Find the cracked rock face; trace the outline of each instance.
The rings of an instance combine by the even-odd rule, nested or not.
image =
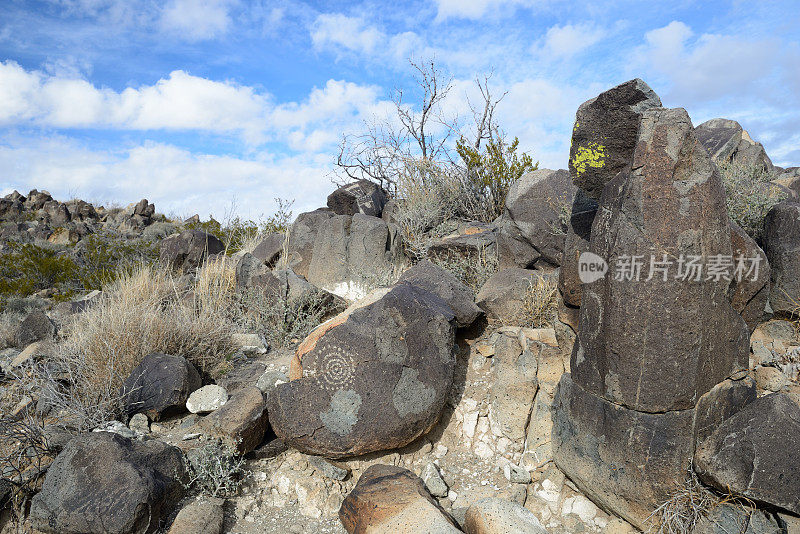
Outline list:
[[[727,295],[728,281],[708,279],[703,271],[700,280],[677,278],[680,257],[701,256],[705,266],[713,255],[732,256],[731,237],[721,179],[704,148],[698,142],[685,109],[656,109],[644,111],[630,173],[622,173],[605,187],[591,235],[590,250],[609,262],[609,274],[600,280],[584,285],[578,339],[570,362],[574,380],[586,390],[607,400],[644,412],[692,409],[701,395],[732,374],[748,367],[748,330],[744,319],[734,310]],[[644,259],[640,280],[619,279],[614,267],[634,255]],[[667,277],[658,272],[648,281],[650,256],[671,263]]]
[[[455,360],[453,351],[454,315],[447,303],[437,296],[418,287],[403,283],[396,286],[374,302],[363,307],[349,310],[322,325],[301,344],[292,363],[292,381],[278,385],[269,398],[268,412],[271,425],[278,436],[293,447],[304,452],[334,458],[347,457],[404,446],[426,432],[437,422],[452,382]]]

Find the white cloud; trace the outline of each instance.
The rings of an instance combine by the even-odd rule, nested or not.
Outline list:
[[[704,34],[694,38],[694,32],[684,22],[674,21],[666,26],[645,33],[645,44],[639,49],[637,66],[650,72],[665,76],[672,86],[671,94],[680,99],[700,101],[716,99],[735,94],[744,94],[748,88],[772,75],[778,48],[775,43],[767,39],[753,40],[738,35]]]
[[[190,41],[198,41],[212,39],[226,34],[231,26],[231,19],[229,11],[231,4],[231,0],[170,0],[162,10],[159,25],[163,31],[172,33],[181,38]]]
[[[132,130],[194,130],[241,136],[248,144],[258,145],[270,140],[288,141],[294,151],[314,151],[336,142],[341,132],[382,109],[379,88],[330,79],[323,88],[313,88],[304,101],[275,104],[271,96],[229,81],[222,82],[194,76],[182,71],[174,71],[154,84],[137,88],[127,88],[120,92],[96,87],[84,79],[50,76],[38,71],[27,71],[14,61],[0,62],[0,126],[31,125],[53,128],[86,128]]]
[[[449,18],[459,18],[476,20],[497,12],[498,9],[507,8],[514,8],[518,6],[532,6],[538,2],[531,0],[436,0],[437,8],[437,21],[443,21]]]
[[[329,47],[367,54],[373,53],[381,42],[386,40],[386,35],[373,26],[367,25],[365,21],[359,18],[351,17],[341,14],[322,14],[317,17],[312,26],[311,31],[312,42],[317,51]]]
[[[72,140],[58,137],[40,139],[18,139],[11,145],[0,144],[0,176],[7,177],[0,184],[0,190],[8,192],[14,188],[24,193],[34,188],[46,189],[57,198],[64,199],[74,194],[89,201],[130,203],[146,197],[155,204],[160,212],[189,216],[196,212],[205,217],[211,214],[221,218],[235,199],[238,214],[254,218],[274,212],[274,198],[295,199],[294,212],[313,210],[323,204],[332,187],[328,178],[330,160],[310,155],[274,158],[261,153],[251,158],[222,155],[196,154],[174,146],[148,142],[119,153],[89,150]]]
[[[591,24],[586,23],[575,25],[556,25],[549,28],[544,37],[544,44],[543,53],[562,59],[569,58],[590,47],[602,39],[605,35],[605,31]]]

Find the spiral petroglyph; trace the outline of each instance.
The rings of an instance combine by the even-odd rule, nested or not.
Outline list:
[[[320,357],[316,374],[320,382],[321,386],[330,391],[342,389],[346,389],[351,383],[355,373],[355,362],[351,355],[343,349],[337,346],[328,346]]]

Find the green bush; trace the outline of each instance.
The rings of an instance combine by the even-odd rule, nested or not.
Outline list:
[[[466,179],[470,188],[479,199],[483,201],[486,212],[481,219],[489,223],[502,214],[505,206],[505,200],[510,186],[524,174],[538,168],[538,162],[534,163],[531,157],[525,153],[516,154],[520,141],[516,138],[508,145],[501,136],[487,142],[483,152],[469,145],[462,137],[457,143],[457,151],[466,168]]]
[[[133,269],[142,264],[152,264],[158,259],[158,248],[155,242],[142,239],[131,240],[115,238],[115,236],[102,234],[93,234],[83,239],[76,248],[77,255],[80,260],[77,281],[81,288],[87,290],[101,289],[119,278],[122,273],[131,273]]]
[[[67,253],[54,248],[47,248],[32,244],[23,244],[15,242],[9,242],[7,251],[0,254],[0,296],[4,297],[15,296],[27,296],[45,289],[52,288],[69,294],[74,285],[79,269],[74,259]]]

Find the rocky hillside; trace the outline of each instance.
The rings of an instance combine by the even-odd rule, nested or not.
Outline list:
[[[299,215],[289,227],[244,225],[246,235],[201,220],[168,221],[148,201],[109,211],[78,200],[60,203],[45,192],[14,193],[0,200],[0,267],[3,271],[0,367],[0,495],[2,532],[222,533],[595,533],[800,534],[800,304],[800,168],[780,169],[737,122],[717,118],[695,127],[685,110],[664,108],[657,94],[638,78],[603,92],[577,109],[568,169],[530,171],[510,186],[502,215],[493,221],[451,220],[426,226],[410,218],[417,206],[365,180],[344,185],[328,196],[327,207]]]

